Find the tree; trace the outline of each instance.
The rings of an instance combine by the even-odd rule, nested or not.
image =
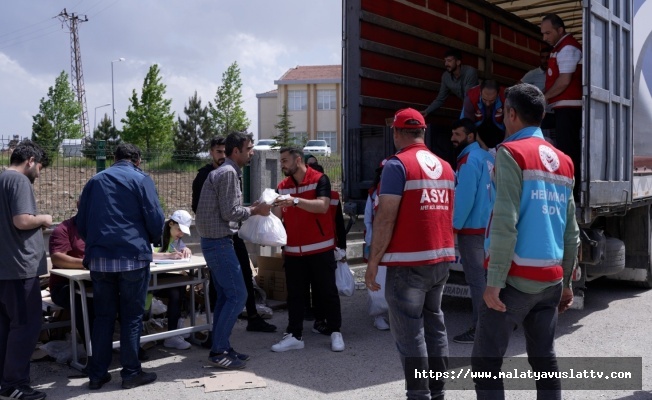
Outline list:
[[[82,138],[82,132],[81,127],[78,122],[79,116],[81,112],[81,107],[76,98],[68,79],[67,73],[63,70],[60,75],[56,78],[54,87],[49,87],[47,94],[47,99],[42,97],[39,107],[39,113],[32,117],[34,122],[32,126],[44,127],[43,117],[47,120],[52,130],[52,137],[47,141],[39,142],[49,148],[57,149],[64,138]],[[37,136],[33,136],[35,141],[42,139],[36,139],[38,135],[48,134],[50,133],[40,131]]]
[[[243,102],[242,95],[242,82],[240,76],[240,70],[236,62],[233,62],[222,75],[222,85],[218,87],[214,101],[214,105],[209,102],[208,106],[212,119],[214,134],[220,135],[225,137],[230,133],[236,131],[245,131],[251,122],[246,118],[246,114],[242,107]],[[210,141],[210,138],[204,138],[205,141]]]
[[[116,147],[120,142],[120,131],[112,126],[112,122],[107,113],[105,113],[103,118],[94,130],[92,138],[86,138],[85,140],[83,154],[90,159],[95,159],[97,141],[102,140],[106,141],[105,147],[106,151],[106,155],[108,159],[112,157]]]
[[[58,153],[59,146],[56,142],[55,132],[51,123],[45,115],[40,114],[34,117],[34,122],[32,126],[32,140],[41,146],[47,154],[49,159],[53,161],[53,156]]]
[[[153,64],[150,68],[144,80],[140,101],[134,88],[129,107],[126,113],[126,118],[120,119],[124,125],[121,136],[123,141],[139,146],[148,158],[153,150],[170,150],[172,146],[172,140],[174,129],[174,112],[170,111],[171,99],[165,99],[166,85],[161,83],[160,71],[157,64]]]
[[[184,161],[196,159],[196,155],[205,147],[205,138],[211,136],[210,119],[207,107],[202,107],[200,99],[195,91],[194,95],[189,98],[188,105],[184,107],[184,112],[186,116],[186,120],[182,120],[179,116],[176,126],[175,135],[173,139],[175,148],[173,155],[173,159],[177,161]]]
[[[273,126],[277,131],[279,133],[271,138],[277,141],[273,148],[278,148],[289,147],[298,145],[296,138],[292,136],[291,131],[295,127],[291,124],[288,113],[287,105],[285,104],[282,109],[282,113],[278,115],[280,121]]]

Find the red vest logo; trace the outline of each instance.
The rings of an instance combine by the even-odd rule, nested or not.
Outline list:
[[[538,149],[540,158],[545,168],[550,172],[555,172],[560,166],[560,162],[558,157],[556,153],[549,147],[545,145],[540,145]]]
[[[434,179],[439,179],[443,172],[443,167],[440,161],[433,154],[428,151],[423,150],[419,150],[416,154],[417,161],[418,161],[420,166],[429,178]]]

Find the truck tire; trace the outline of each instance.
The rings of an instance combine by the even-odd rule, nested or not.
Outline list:
[[[587,275],[588,280],[592,280],[602,276],[613,275],[625,269],[625,245],[623,241],[617,238],[607,237],[606,239],[605,252],[605,258],[599,263],[595,265],[587,265],[584,267]]]

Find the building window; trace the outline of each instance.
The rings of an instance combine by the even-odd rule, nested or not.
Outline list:
[[[317,132],[317,137],[315,137],[319,140],[325,140],[328,144],[330,146],[332,154],[337,152],[337,136],[336,132]]]
[[[291,111],[307,110],[307,90],[288,90],[288,110]]]
[[[337,106],[336,90],[317,90],[317,94],[318,110],[335,110]]]
[[[308,140],[308,136],[307,132],[290,132],[290,136],[294,139],[295,145],[299,147],[303,148]]]

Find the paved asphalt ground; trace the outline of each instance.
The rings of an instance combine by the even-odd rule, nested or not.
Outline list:
[[[367,290],[359,290],[352,297],[342,298],[343,334],[347,349],[341,353],[330,352],[330,338],[310,332],[311,323],[306,321],[304,335],[305,349],[279,353],[270,352],[270,346],[281,338],[281,333],[287,322],[287,311],[276,311],[271,322],[279,326],[279,333],[246,333],[246,322],[238,320],[232,336],[232,344],[239,351],[252,355],[246,370],[255,373],[266,381],[267,388],[205,393],[202,387],[186,388],[181,381],[200,377],[218,369],[206,368],[208,350],[195,346],[188,350],[171,350],[159,345],[149,350],[150,360],[143,363],[143,367],[158,373],[158,380],[153,384],[130,390],[121,389],[117,354],[110,370],[113,380],[97,392],[88,392],[88,379],[76,377],[80,373],[65,365],[52,362],[32,363],[32,380],[35,387],[46,392],[49,399],[232,399],[404,399],[402,370],[390,333],[376,330],[366,312]],[[610,357],[643,356],[643,390],[605,391],[564,391],[564,399],[652,399],[652,291],[646,291],[615,283],[598,281],[590,285],[583,310],[571,310],[559,317],[556,346],[558,355],[568,357]],[[469,357],[473,346],[453,343],[451,338],[468,327],[471,311],[470,300],[445,298],[444,307],[452,357]],[[526,353],[523,330],[518,328],[508,351],[508,356],[522,356]],[[447,391],[446,399],[475,399],[475,393],[470,390]],[[533,399],[537,396],[531,391],[507,391],[507,399]]]

